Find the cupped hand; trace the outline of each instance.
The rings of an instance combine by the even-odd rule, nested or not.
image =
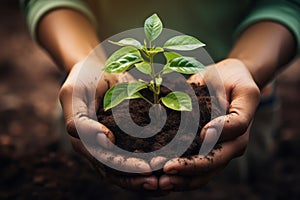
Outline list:
[[[136,191],[152,191],[157,190],[158,186],[158,181],[157,177],[151,174],[151,170],[148,164],[144,161],[140,159],[136,158],[132,158],[126,159],[119,155],[117,155],[113,152],[100,146],[96,147],[88,146],[83,144],[81,140],[75,137],[69,136],[72,143],[74,150],[85,157],[91,164],[100,175],[103,178],[105,178],[105,180],[125,189]],[[110,164],[118,164],[122,163],[123,167],[132,169],[134,168],[138,171],[149,171],[149,173],[135,174],[124,173],[120,172],[116,173],[117,172],[113,172],[112,173],[113,169],[109,169],[98,160],[99,159],[108,161],[115,162]],[[115,158],[112,161],[111,158]]]
[[[136,158],[126,158],[111,151],[114,141],[114,134],[106,127],[97,121],[96,112],[102,102],[103,97],[105,93],[110,87],[119,82],[123,82],[128,81],[128,76],[124,74],[118,76],[104,73],[101,68],[101,62],[96,58],[85,60],[76,64],[72,69],[69,74],[60,91],[60,100],[63,110],[67,130],[70,136],[72,144],[75,150],[85,156],[102,175],[121,187],[133,190],[155,190],[158,186],[158,181],[156,177],[151,174],[151,167],[146,161]],[[123,176],[122,174],[117,175],[109,174],[104,166],[98,160],[109,162],[111,166],[118,166],[122,161],[122,167],[126,172],[127,168],[130,171],[143,172],[143,173],[130,176],[130,175]]]
[[[187,82],[201,84],[207,84],[210,88],[214,88],[214,92],[220,104],[226,108],[226,113],[215,118],[205,125],[200,134],[201,138],[206,141],[206,145],[210,143],[214,144],[218,141],[215,147],[206,155],[197,155],[190,158],[175,158],[166,162],[163,169],[165,173],[159,180],[159,187],[163,190],[189,190],[198,188],[207,183],[214,176],[218,173],[234,158],[242,155],[246,148],[248,142],[249,130],[251,122],[260,99],[260,92],[250,73],[244,64],[240,61],[236,59],[226,59],[208,68],[204,74],[194,74]],[[218,82],[216,76],[219,76],[223,83]],[[227,95],[222,95],[223,92]]]

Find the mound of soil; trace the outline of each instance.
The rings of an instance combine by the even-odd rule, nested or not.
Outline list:
[[[123,132],[116,122],[114,118],[116,114],[121,117],[124,117],[128,111],[128,102],[124,102],[117,106],[118,112],[113,115],[111,110],[106,111],[100,110],[98,117],[98,120],[109,128],[114,133],[116,140],[116,145],[125,150],[131,152],[143,152],[147,153],[156,151],[167,145],[177,135],[181,120],[181,112],[164,107],[166,111],[167,115],[166,123],[158,133],[151,137],[143,138],[135,137]],[[211,120],[212,104],[211,98],[207,86],[199,86],[192,83],[192,87],[197,97],[200,114],[200,120],[199,120],[197,133],[199,133],[205,124]],[[129,101],[129,110],[132,120],[138,125],[142,127],[148,125],[151,121],[149,116],[149,112],[151,105],[142,99],[134,99]],[[184,127],[187,134],[179,137],[180,142],[179,145],[187,142],[193,140],[193,141],[189,148],[184,152],[183,157],[194,155],[198,154],[202,143],[199,134],[189,134],[189,127]],[[141,92],[146,98],[150,99],[153,97],[150,91],[145,90]],[[161,96],[164,96],[171,91],[163,87]],[[176,148],[179,146],[175,145],[171,148]],[[219,111],[214,109],[214,113]],[[194,120],[197,118],[191,118],[190,120]],[[193,107],[197,105],[193,103]],[[169,155],[173,155],[171,151]],[[188,112],[187,110],[182,112]]]

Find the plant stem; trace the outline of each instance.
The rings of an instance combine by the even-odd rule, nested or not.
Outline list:
[[[150,55],[149,58],[152,71],[151,76],[153,83],[153,89],[154,89],[153,93],[154,97],[153,95],[154,99],[154,104],[158,104],[159,102],[159,92],[160,94],[159,88],[160,90],[159,86],[157,86],[156,80],[156,76],[153,63],[153,55]]]
[[[153,103],[143,96],[141,98],[143,99],[151,105],[153,105]]]

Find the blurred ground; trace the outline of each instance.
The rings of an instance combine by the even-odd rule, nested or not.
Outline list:
[[[71,151],[67,151],[68,148],[61,148],[60,133],[54,120],[58,114],[57,105],[57,97],[61,75],[44,52],[40,50],[30,37],[19,9],[16,0],[2,0],[0,7],[0,40],[1,44],[0,55],[0,199],[88,199],[92,198],[111,199],[140,199],[143,194],[135,194],[122,190],[100,180],[95,171],[91,169],[86,161]],[[241,181],[237,177],[226,179],[217,177],[212,182],[202,189],[193,192],[177,193],[171,194],[168,199],[260,199],[300,199],[300,175],[298,159],[300,155],[299,138],[300,118],[300,62],[292,64],[293,66],[280,75],[278,82],[278,96],[281,102],[280,127],[276,133],[272,152],[266,156],[266,165],[256,170],[260,171],[259,175],[249,181]]]

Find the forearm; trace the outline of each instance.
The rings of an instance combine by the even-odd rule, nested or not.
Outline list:
[[[58,9],[50,12],[43,17],[40,22],[37,31],[37,38],[39,42],[42,46],[52,57],[56,62],[64,71],[68,72],[72,68],[74,64],[80,61],[86,57],[99,43],[99,41],[95,29],[92,24],[85,16],[78,12],[70,9]]]
[[[241,35],[234,46],[230,54],[229,53],[229,58],[236,58],[242,61],[246,65],[253,77],[258,86],[261,88],[269,81],[280,68],[291,60],[295,53],[296,45],[295,39],[288,29],[281,25],[277,23],[265,21],[254,24],[245,30]]]

